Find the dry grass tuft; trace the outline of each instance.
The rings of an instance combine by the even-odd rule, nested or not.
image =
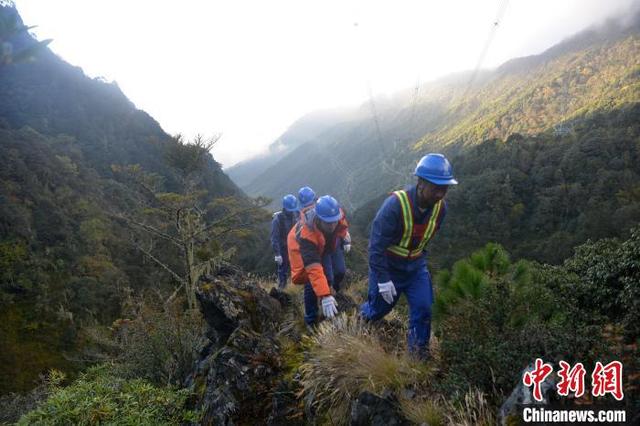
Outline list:
[[[347,420],[351,401],[362,391],[380,392],[385,389],[394,390],[415,386],[429,379],[430,370],[426,364],[410,358],[405,353],[393,354],[385,352],[373,330],[357,315],[341,315],[332,321],[325,321],[318,326],[317,332],[310,337],[311,344],[308,350],[307,359],[301,367],[303,392],[318,410],[326,410],[333,422]]]
[[[431,426],[451,425],[460,426],[486,426],[495,425],[497,422],[496,416],[485,397],[484,393],[478,390],[469,390],[465,395],[461,403],[452,403],[445,400],[442,396],[438,396],[424,399],[412,399],[400,398],[400,407],[404,416],[409,420],[418,424],[427,424]]]
[[[430,426],[444,426],[446,423],[446,415],[444,409],[444,403],[439,399],[414,399],[400,398],[400,408],[402,413],[408,420],[417,424],[426,424]]]
[[[485,396],[480,390],[475,389],[467,392],[464,397],[463,403],[454,405],[450,403],[447,412],[447,420],[450,425],[470,426],[488,426],[497,424],[497,419],[495,414]]]
[[[288,294],[294,298],[299,297],[301,301],[302,300],[304,288],[304,285],[292,284],[294,283],[289,282],[283,291]]]
[[[348,285],[345,285],[343,290],[341,290],[344,294],[348,296],[358,305],[359,305],[365,302],[367,297],[368,281],[367,277],[353,282],[348,283]]]

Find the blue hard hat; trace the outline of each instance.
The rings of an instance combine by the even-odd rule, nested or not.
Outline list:
[[[310,205],[314,202],[316,194],[315,193],[310,187],[306,186],[301,188],[300,189],[298,193],[298,198],[301,207],[306,207]]]
[[[415,175],[437,185],[454,185],[458,184],[457,180],[453,177],[453,170],[451,165],[444,155],[437,153],[430,153],[422,158],[418,163],[415,170]]]
[[[290,212],[296,212],[300,210],[297,198],[293,195],[292,194],[288,194],[284,196],[282,201],[283,209]]]
[[[316,215],[321,221],[329,223],[336,222],[342,218],[342,213],[340,209],[338,201],[330,195],[326,195],[319,198],[316,204],[315,209]]]

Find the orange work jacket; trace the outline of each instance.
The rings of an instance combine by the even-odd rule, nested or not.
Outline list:
[[[333,233],[329,237],[328,243],[326,236],[315,224],[316,216],[314,210],[308,210],[290,231],[287,238],[287,244],[291,269],[292,283],[297,284],[303,284],[310,282],[316,296],[321,298],[330,294],[330,288],[322,264],[322,257],[326,250],[331,252],[335,251],[338,239],[347,236],[348,226],[344,213]]]

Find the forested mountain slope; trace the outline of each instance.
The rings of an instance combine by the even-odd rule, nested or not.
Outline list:
[[[496,241],[505,246],[515,257],[558,263],[572,254],[573,247],[587,240],[616,236],[626,238],[629,229],[640,222],[640,103],[606,113],[594,114],[574,125],[570,134],[543,133],[535,135],[512,134],[508,139],[490,139],[468,148],[452,159],[459,184],[447,193],[448,213],[444,226],[430,245],[429,256],[432,265],[449,267],[453,261],[481,247],[488,241]],[[371,222],[386,194],[382,194],[354,212],[352,221],[362,239],[368,236]]]
[[[418,158],[426,152],[443,151],[451,155],[461,153],[461,149],[494,138],[507,139],[511,134],[536,135],[544,133],[570,134],[578,123],[596,113],[608,114],[619,109],[625,109],[640,99],[640,14],[623,22],[614,21],[578,34],[539,55],[511,60],[495,70],[479,72],[471,83],[471,73],[454,75],[387,98],[373,98],[347,121],[341,120],[317,138],[321,142],[303,144],[244,187],[251,193],[277,198],[307,183],[320,193],[332,193],[351,210],[408,180]]]
[[[142,248],[180,274],[184,273],[180,249],[152,236],[147,226],[153,225],[169,235],[171,221],[157,219],[168,204],[159,202],[175,193],[171,202],[187,200],[179,195],[196,194],[209,222],[230,211],[251,210],[252,203],[232,182],[207,152],[196,182],[181,166],[190,162],[194,154],[201,154],[183,141],[168,136],[153,118],[133,105],[115,84],[89,78],[78,68],[67,63],[46,48],[40,48],[32,60],[7,60],[0,64],[0,343],[0,391],[29,389],[43,369],[58,367],[66,370],[70,363],[68,353],[78,358],[77,351],[86,341],[81,332],[82,327],[93,324],[108,324],[119,316],[122,305],[128,296],[150,290],[171,292],[177,284],[174,277],[143,253]],[[10,5],[0,5],[0,13],[7,42],[15,53],[31,48],[37,43],[27,32],[15,8]],[[258,265],[267,243],[266,230],[261,230],[262,236],[252,235],[234,259],[250,268]],[[203,256],[226,249],[220,241],[199,254]],[[141,224],[132,229],[134,220]]]

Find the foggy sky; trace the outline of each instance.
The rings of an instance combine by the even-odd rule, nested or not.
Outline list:
[[[25,23],[38,26],[33,32],[41,39],[52,38],[51,49],[73,65],[81,66],[90,77],[101,76],[116,83],[136,106],[152,115],[167,132],[187,135],[223,133],[223,137],[213,150],[214,157],[226,167],[260,151],[278,137],[297,118],[315,109],[359,104],[367,100],[370,94],[388,93],[428,81],[451,72],[473,69],[500,11],[504,11],[482,65],[483,69],[494,67],[511,58],[539,53],[563,39],[595,23],[639,5],[640,0],[542,0],[368,1],[327,0],[321,1],[288,0],[276,1],[160,1],[16,0],[16,5]]]

